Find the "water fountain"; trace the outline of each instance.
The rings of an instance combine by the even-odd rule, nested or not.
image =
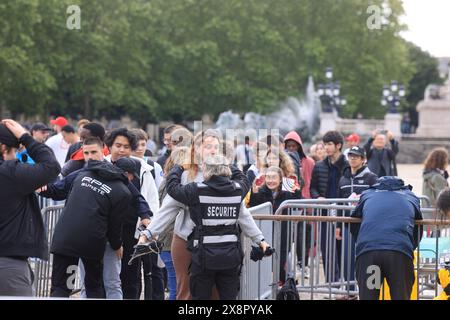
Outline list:
[[[234,113],[230,110],[220,114],[215,127],[225,133],[225,129],[241,129],[245,131],[252,129],[278,129],[282,135],[292,130],[297,130],[304,140],[309,140],[318,132],[320,121],[319,117],[320,111],[320,102],[315,91],[312,77],[310,76],[308,80],[305,97],[301,99],[294,97],[289,97],[279,105],[279,110],[267,115],[263,115],[253,112],[249,112],[244,115],[242,120],[238,113]]]

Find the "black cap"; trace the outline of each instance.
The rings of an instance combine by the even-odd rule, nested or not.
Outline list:
[[[37,131],[52,131],[52,129],[48,127],[44,124],[40,122],[33,124],[30,130],[30,132]]]
[[[5,145],[9,147],[13,147],[18,148],[20,144],[19,145],[19,141],[13,134],[4,124],[0,123],[0,143]]]
[[[364,158],[366,158],[366,154],[364,148],[357,146],[355,146],[349,149],[348,155],[352,154],[360,156]]]
[[[139,176],[137,172],[137,165],[135,160],[131,158],[127,158],[126,157],[122,158],[119,158],[114,164],[121,169],[129,173],[133,174],[133,176],[139,179]]]

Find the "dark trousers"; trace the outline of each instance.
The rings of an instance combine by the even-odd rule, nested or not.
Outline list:
[[[123,228],[123,255],[121,272],[120,276],[122,285],[123,297],[125,299],[139,299],[142,291],[141,278],[141,260],[144,271],[144,296],[145,300],[164,300],[164,289],[163,270],[157,266],[158,255],[154,253],[149,254],[133,261],[132,265],[128,265],[128,263],[134,250],[134,247],[138,241],[134,236],[136,228],[130,225]]]
[[[192,263],[190,270],[190,291],[193,300],[210,300],[213,286],[216,285],[221,300],[236,300],[240,287],[240,276],[241,266],[235,268],[222,270],[214,270],[202,269],[202,267]]]
[[[321,222],[321,250],[326,282],[337,282],[339,279],[339,264],[337,252],[337,243],[335,235],[335,228],[329,223]]]
[[[123,297],[125,299],[139,299],[140,278],[140,274],[139,270],[140,266],[139,259],[134,260],[132,264],[128,266],[128,261],[129,261],[134,250],[134,246],[137,244],[138,240],[134,238],[134,234],[136,229],[134,225],[132,228],[124,227],[122,235],[123,239],[123,256],[121,266],[121,271],[120,275],[122,287]]]
[[[152,253],[141,258],[144,275],[144,300],[164,300],[164,293],[165,289],[164,282],[164,269],[157,266],[158,260],[158,254]]]
[[[414,282],[414,267],[412,258],[400,252],[394,251],[381,250],[377,251],[371,251],[364,253],[357,257],[356,262],[356,275],[358,283],[360,300],[379,300],[381,286],[386,278],[389,287],[392,300],[409,300]],[[378,280],[378,272],[373,270],[380,270]]]
[[[78,265],[79,257],[72,257],[58,254],[54,254],[53,259],[52,274],[51,297],[69,297],[75,285],[75,276],[78,269]],[[103,264],[102,260],[97,260],[81,258],[86,272],[84,280],[84,286],[85,284],[87,298],[104,298],[104,294],[102,282],[103,276]]]
[[[302,222],[298,222],[298,228],[296,245],[296,249],[297,257],[298,261],[301,266],[306,267],[308,266],[309,254],[311,246],[311,224]],[[305,241],[305,261],[303,261],[303,241]]]
[[[26,258],[21,259],[19,258],[4,257],[0,257],[0,296],[33,296],[32,286],[34,279],[34,275]]]
[[[343,251],[343,257],[344,261],[338,265],[343,266],[343,273],[344,279],[346,283],[355,281],[355,242],[354,237],[351,236],[350,231],[348,226],[344,226],[346,227],[341,229],[343,239],[342,244],[341,250]],[[352,291],[355,290],[355,285],[352,284],[348,286],[348,290]]]
[[[279,274],[279,282],[280,280],[283,284],[284,283],[287,277],[287,271],[290,270],[288,263],[290,264],[290,261],[287,261],[288,256],[288,252],[291,251],[289,247],[291,242],[290,239],[291,239],[290,234],[290,223],[286,221],[285,222],[281,222],[280,243],[280,248],[279,255],[280,259]]]

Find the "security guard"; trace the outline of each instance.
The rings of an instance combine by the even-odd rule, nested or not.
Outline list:
[[[189,238],[189,247],[192,251],[192,262],[190,272],[190,289],[193,300],[210,300],[212,287],[216,284],[221,300],[235,300],[239,290],[239,279],[243,256],[240,240],[240,232],[251,238],[265,252],[269,245],[264,240],[262,233],[256,225],[250,213],[243,203],[244,192],[239,184],[231,180],[231,172],[227,159],[220,154],[207,158],[203,166],[204,183],[181,184],[182,167],[176,166],[172,169],[167,178],[167,189],[170,196],[189,207],[191,218],[195,224],[193,231]],[[148,238],[152,238],[148,230],[143,232]]]

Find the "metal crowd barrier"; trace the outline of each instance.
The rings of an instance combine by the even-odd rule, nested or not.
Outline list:
[[[269,295],[273,284],[272,269],[273,261],[274,257],[266,258],[257,264],[250,259],[250,254],[252,243],[249,238],[242,236],[241,240],[244,253],[244,258],[241,273],[240,292],[239,290],[238,300],[255,300],[262,296]],[[252,214],[272,216],[273,212],[272,203],[268,202],[248,209]],[[273,225],[272,221],[254,220],[267,239],[272,239]],[[259,276],[261,275],[266,275],[263,277]]]
[[[50,198],[47,198],[37,195],[39,206],[41,210],[41,211],[46,208],[49,207],[57,206],[61,205],[65,203],[65,201],[57,201]]]
[[[358,295],[358,290],[353,269],[346,267],[351,265],[351,249],[352,237],[349,228],[352,223],[360,223],[359,219],[335,216],[338,210],[348,211],[354,209],[353,204],[358,200],[340,199],[304,199],[284,201],[274,215],[271,203],[266,203],[249,209],[266,238],[277,251],[274,255],[257,263],[250,260],[251,241],[243,236],[242,245],[245,254],[241,275],[241,289],[238,298],[243,300],[266,299],[274,299],[284,279],[280,279],[280,268],[284,268],[287,276],[295,277],[298,283],[297,288],[301,294],[302,299],[332,299],[334,295]],[[416,252],[415,271],[417,280],[414,289],[416,299],[430,299],[438,294],[437,273],[444,256],[450,254],[450,221],[428,220],[415,222],[428,227],[432,232],[425,232]],[[34,290],[37,297],[46,297],[50,296],[52,256],[48,261],[29,259],[35,274]],[[54,229],[63,209],[63,205],[45,207],[41,210],[50,249]],[[336,240],[336,226],[337,222],[342,223],[341,236],[345,236],[345,241],[341,241],[340,250]],[[430,216],[434,209],[425,207],[422,211],[424,216]],[[281,266],[282,250],[286,253],[283,266]],[[296,265],[299,259],[302,263],[301,268]],[[283,211],[288,214],[282,216]],[[297,247],[301,248],[297,254]]]
[[[251,210],[257,223],[269,222],[268,226],[273,225],[273,233],[272,244],[278,253],[272,257],[272,272],[255,272],[255,268],[250,266],[243,270],[242,279],[252,279],[253,284],[264,284],[259,290],[243,288],[247,280],[241,280],[241,289],[246,290],[239,298],[252,299],[274,299],[281,286],[275,284],[284,281],[280,277],[280,268],[285,268],[287,276],[295,277],[298,283],[297,287],[303,299],[331,299],[338,295],[357,296],[358,292],[354,267],[354,256],[352,262],[352,236],[349,230],[351,224],[360,223],[360,219],[336,216],[337,210],[350,211],[357,200],[341,199],[305,199],[303,200],[290,200],[282,203],[275,215],[259,214],[260,207],[255,207],[255,211]],[[432,228],[432,233],[424,232],[422,239],[415,253],[415,267],[416,281],[413,288],[412,299],[430,299],[438,294],[437,273],[445,255],[450,255],[450,221],[439,221],[427,219],[415,223]],[[336,223],[341,223],[341,242],[336,241]],[[425,207],[422,211],[423,216],[430,216],[434,209]],[[282,251],[286,252],[284,265],[280,260]],[[310,234],[303,232],[310,224]],[[256,264],[246,258],[245,264]],[[286,231],[281,232],[281,226],[284,222]],[[297,267],[297,260],[302,261],[302,267]],[[270,240],[269,236],[263,231],[266,238]],[[296,249],[298,245],[300,249],[297,255]],[[288,215],[281,215],[283,211]],[[305,247],[308,242],[310,247]],[[264,261],[258,263],[268,263]]]
[[[424,195],[419,195],[421,196],[417,196],[421,202],[420,202],[421,204],[421,208],[428,208],[432,207],[431,201],[428,196]]]
[[[30,263],[32,268],[34,272],[35,279],[33,285],[34,286],[33,290],[36,297],[46,297],[50,296],[50,295],[52,264],[53,255],[49,255],[49,260],[45,261],[40,259],[31,259]],[[50,206],[44,207],[41,211],[44,223],[44,227],[47,235],[48,247],[50,249],[54,230],[57,222],[62,212],[64,205],[58,205],[56,206]]]

